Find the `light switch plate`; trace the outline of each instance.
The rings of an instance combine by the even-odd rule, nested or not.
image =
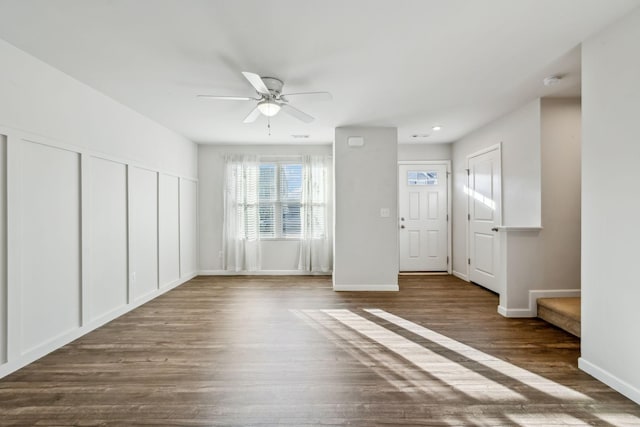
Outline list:
[[[388,208],[381,208],[380,211],[380,217],[381,217],[385,218],[390,216],[390,209]]]

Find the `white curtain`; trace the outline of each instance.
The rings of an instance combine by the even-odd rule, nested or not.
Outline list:
[[[259,161],[257,156],[249,155],[226,155],[225,160],[223,253],[223,269],[236,272],[245,271],[260,271],[260,234],[258,204],[258,191]]]
[[[302,204],[301,233],[300,252],[298,269],[310,272],[326,273],[332,271],[332,258],[331,225],[330,182],[331,158],[327,156],[308,156],[303,156]]]

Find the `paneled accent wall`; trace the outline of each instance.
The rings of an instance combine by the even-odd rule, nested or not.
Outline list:
[[[129,170],[129,210],[130,214],[129,255],[131,290],[133,301],[139,300],[159,289],[158,258],[159,254],[158,245],[158,173],[154,171],[131,166]]]
[[[6,363],[7,358],[6,349],[7,327],[7,313],[6,309],[7,293],[7,258],[6,254],[7,244],[6,213],[6,176],[7,164],[6,160],[7,146],[7,139],[6,135],[0,135],[0,364]]]
[[[179,211],[179,180],[177,177],[161,174],[159,182],[159,208],[158,212],[159,224],[159,274],[161,287],[168,286],[180,279],[180,232],[179,228],[180,222]]]
[[[193,277],[197,270],[197,179],[164,173],[136,163],[13,130],[0,128],[0,378]]]
[[[19,166],[20,172],[17,178],[20,183],[19,206],[10,206],[10,210],[18,207],[20,225],[10,223],[11,230],[19,230],[18,246],[13,245],[8,249],[19,251],[20,264],[8,266],[19,270],[19,288],[15,287],[16,282],[10,282],[9,292],[13,295],[9,310],[19,310],[19,315],[11,318],[19,320],[19,325],[9,324],[9,331],[16,337],[10,344],[19,345],[19,351],[10,354],[26,354],[81,326],[81,270],[80,153],[23,139],[17,142],[9,142],[18,145],[15,149],[20,152]]]
[[[89,160],[90,177],[89,190],[89,248],[90,258],[88,263],[89,275],[88,301],[89,317],[91,321],[100,319],[125,306],[128,300],[127,212],[127,165],[123,163],[92,157]]]
[[[195,182],[186,180],[181,180],[180,185],[180,244],[180,271],[195,275],[197,270],[197,261],[196,257],[197,243],[197,187]]]

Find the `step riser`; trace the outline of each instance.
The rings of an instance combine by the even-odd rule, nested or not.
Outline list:
[[[577,337],[580,337],[581,327],[579,321],[557,312],[549,309],[546,307],[538,305],[538,317],[572,334]]]

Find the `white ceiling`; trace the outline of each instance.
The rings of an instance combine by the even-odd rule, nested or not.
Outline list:
[[[580,56],[579,43],[639,4],[640,0],[265,0],[53,0],[0,0],[0,38],[31,54],[190,139],[200,143],[267,143],[298,142],[291,134],[309,134],[308,142],[332,142],[334,127],[347,125],[398,126],[400,142],[415,142],[411,134],[432,133],[420,142],[450,142],[534,97],[549,95],[574,95],[579,93]],[[331,102],[296,101],[292,104],[318,118],[308,125],[281,113],[271,120],[272,135],[268,137],[265,117],[250,125],[241,122],[252,107],[252,103],[198,99],[195,94],[256,95],[240,72],[248,71],[285,80],[285,92],[326,90],[334,94]],[[553,72],[567,75],[558,85],[546,89],[541,83],[543,77]],[[438,123],[445,128],[435,134],[430,127]]]

